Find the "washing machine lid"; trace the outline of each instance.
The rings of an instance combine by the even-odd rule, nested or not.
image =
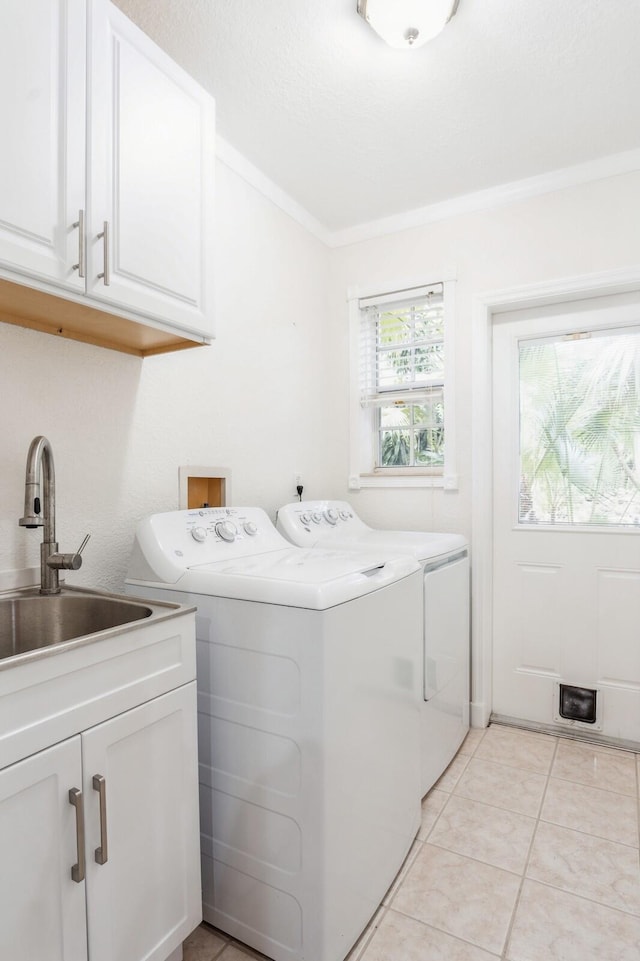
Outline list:
[[[392,558],[372,553],[316,549],[310,550],[291,547],[284,550],[195,566],[186,571],[175,586],[181,590],[196,594],[214,594],[218,596],[317,610],[324,610],[376,591],[420,570],[415,561],[406,555]]]
[[[278,511],[277,528],[290,542],[301,547],[317,547],[355,550],[385,554],[408,554],[423,562],[459,552],[469,546],[463,535],[454,533],[401,531],[372,529],[359,518],[349,503],[342,501],[325,500],[321,501],[305,501],[286,505]]]
[[[181,511],[152,515],[138,524],[126,582],[142,589],[146,586],[183,592],[321,610],[334,606],[383,588],[420,570],[416,560],[406,555],[391,557],[387,553],[343,551],[330,549],[308,550],[293,546],[278,533],[265,512],[258,508],[215,509]]]

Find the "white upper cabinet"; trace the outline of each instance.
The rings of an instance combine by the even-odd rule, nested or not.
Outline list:
[[[0,126],[3,132],[3,143],[0,152],[0,261],[22,273],[83,291],[84,283],[76,267],[81,237],[78,222],[79,210],[85,208],[85,1],[79,0],[2,0],[0,39]]]
[[[124,306],[206,335],[211,334],[211,212],[213,203],[214,145],[214,108],[212,99],[107,0],[89,0],[89,38],[87,288],[90,297]]]
[[[67,336],[144,354],[202,343],[213,336],[212,271],[213,190],[215,159],[214,100],[108,0],[3,0],[0,39],[0,118],[5,136],[0,158],[0,314],[5,318]],[[67,301],[52,305],[50,294]],[[135,325],[143,325],[147,332],[136,333]]]

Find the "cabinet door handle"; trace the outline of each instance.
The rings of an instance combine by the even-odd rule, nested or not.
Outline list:
[[[93,775],[93,789],[99,793],[100,823],[100,846],[95,849],[95,861],[100,865],[104,865],[108,860],[107,819],[106,780],[102,775]]]
[[[98,278],[102,278],[105,286],[110,286],[110,273],[109,250],[109,221],[103,221],[103,231],[98,234],[98,238],[103,238],[103,261],[104,267],[103,272],[98,274]]]
[[[76,813],[76,833],[77,855],[77,863],[71,867],[71,876],[73,881],[80,884],[85,878],[85,834],[84,815],[83,796],[81,791],[76,788],[69,789],[69,803],[74,806]]]
[[[81,279],[85,277],[85,247],[84,224],[84,210],[80,208],[78,215],[78,220],[71,225],[75,228],[78,228],[79,235],[78,240],[78,263],[73,265],[72,270],[78,270],[78,275]]]

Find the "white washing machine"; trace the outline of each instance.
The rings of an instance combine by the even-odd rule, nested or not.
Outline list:
[[[374,551],[390,554],[408,553],[419,561],[424,573],[422,606],[423,634],[421,731],[421,793],[426,794],[453,758],[469,729],[470,673],[470,632],[469,615],[470,595],[468,542],[460,534],[380,530],[372,529],[361,520],[348,502],[334,500],[293,502],[278,510],[277,527],[292,544],[310,548],[333,548]]]
[[[138,525],[126,584],[135,594],[196,604],[203,913],[205,920],[277,961],[342,961],[381,902],[402,863],[420,826],[418,764],[421,623],[419,615],[422,575],[413,557],[292,548],[258,507],[183,511],[153,515]]]

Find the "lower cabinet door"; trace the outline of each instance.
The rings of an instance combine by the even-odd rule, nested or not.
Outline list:
[[[87,831],[87,912],[90,961],[164,961],[201,921],[196,726],[196,688],[195,681],[83,733],[82,745]]]
[[[0,958],[7,961],[87,961],[85,913],[85,883],[81,876],[82,837],[78,835],[78,817],[82,819],[82,799],[78,797],[78,808],[70,804],[69,793],[72,788],[80,793],[82,786],[80,737],[76,736],[0,771]],[[75,865],[77,880],[72,879],[72,869]]]

